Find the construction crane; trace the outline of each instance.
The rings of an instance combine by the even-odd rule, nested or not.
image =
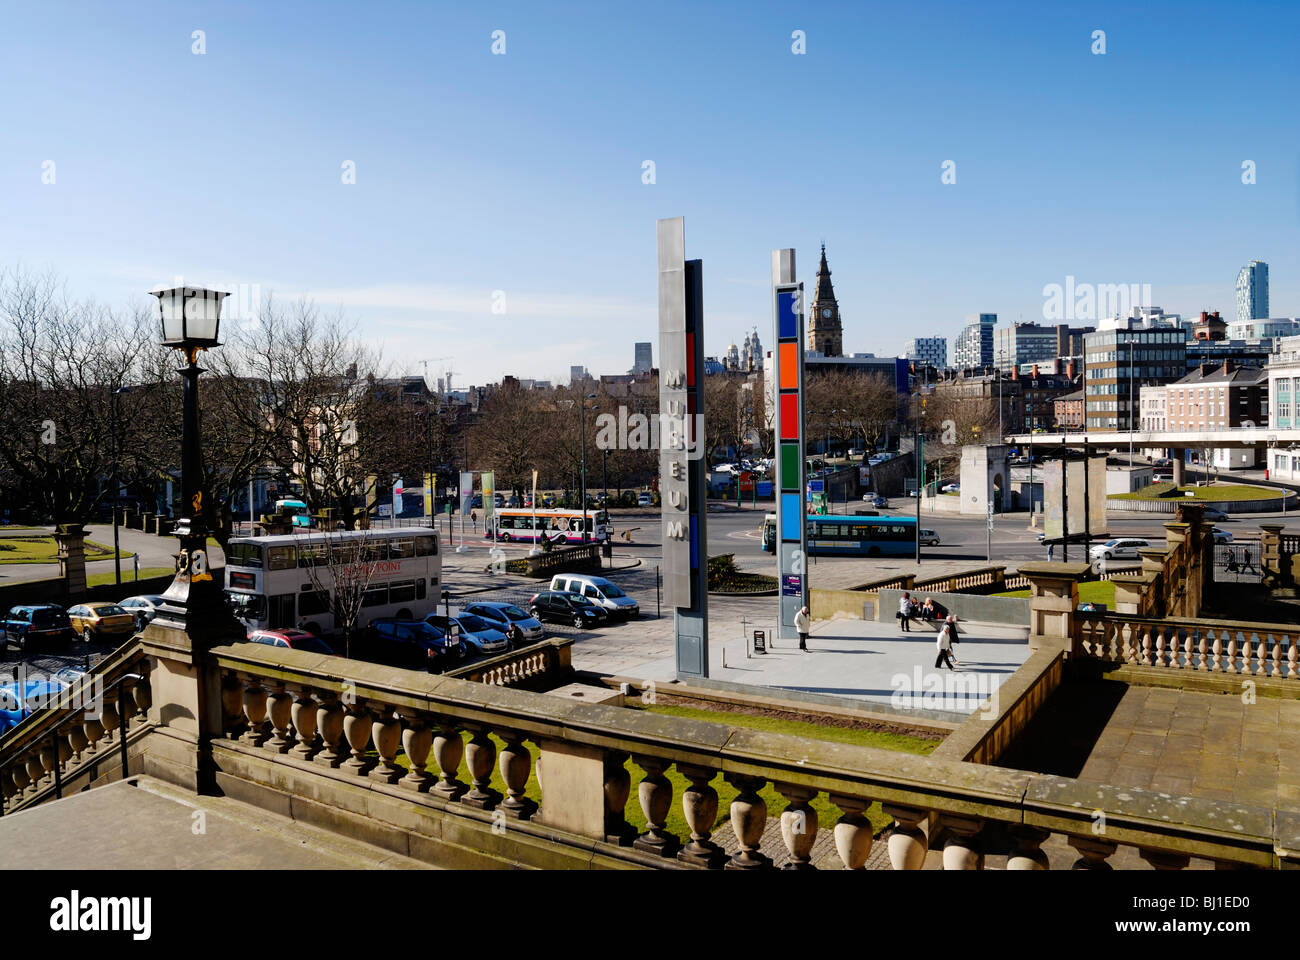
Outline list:
[[[423,368],[426,385],[429,385],[428,367],[429,363],[436,363],[440,361],[450,361],[454,363],[455,357],[446,357],[430,358],[417,361],[415,362],[422,364]],[[450,393],[451,387],[451,375],[455,372],[448,368],[445,372],[446,378],[445,391]]]

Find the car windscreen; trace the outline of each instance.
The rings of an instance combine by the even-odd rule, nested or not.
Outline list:
[[[482,618],[473,614],[466,614],[459,617],[459,622],[463,629],[476,632],[494,629],[493,625]]]
[[[496,608],[505,614],[510,620],[518,620],[531,619],[530,615],[520,608],[512,605]]]
[[[608,598],[619,598],[627,596],[622,590],[615,585],[611,584],[606,584],[601,587],[603,594]]]

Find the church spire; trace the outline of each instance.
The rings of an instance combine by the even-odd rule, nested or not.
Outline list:
[[[808,340],[809,349],[817,351],[828,357],[842,356],[842,329],[838,304],[834,292],[823,241],[821,248],[821,255],[816,280],[815,294],[811,311]]]

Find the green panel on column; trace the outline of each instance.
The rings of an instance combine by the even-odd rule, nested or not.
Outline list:
[[[800,463],[798,443],[782,443],[781,448],[781,467],[782,489],[787,490],[799,490]]]

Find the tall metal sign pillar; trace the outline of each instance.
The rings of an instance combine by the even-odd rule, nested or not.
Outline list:
[[[708,677],[706,493],[707,465],[702,462],[705,440],[704,432],[702,270],[700,260],[684,261],[684,221],[681,217],[658,221],[658,285],[660,332],[660,481],[662,524],[664,601],[674,612],[676,673],[681,678]]]
[[[797,639],[794,617],[808,602],[808,586],[806,574],[807,541],[803,387],[804,371],[804,313],[802,284],[795,282],[795,251],[791,249],[773,250],[771,260],[774,322],[773,385],[776,462],[776,547],[779,582],[779,638]]]

